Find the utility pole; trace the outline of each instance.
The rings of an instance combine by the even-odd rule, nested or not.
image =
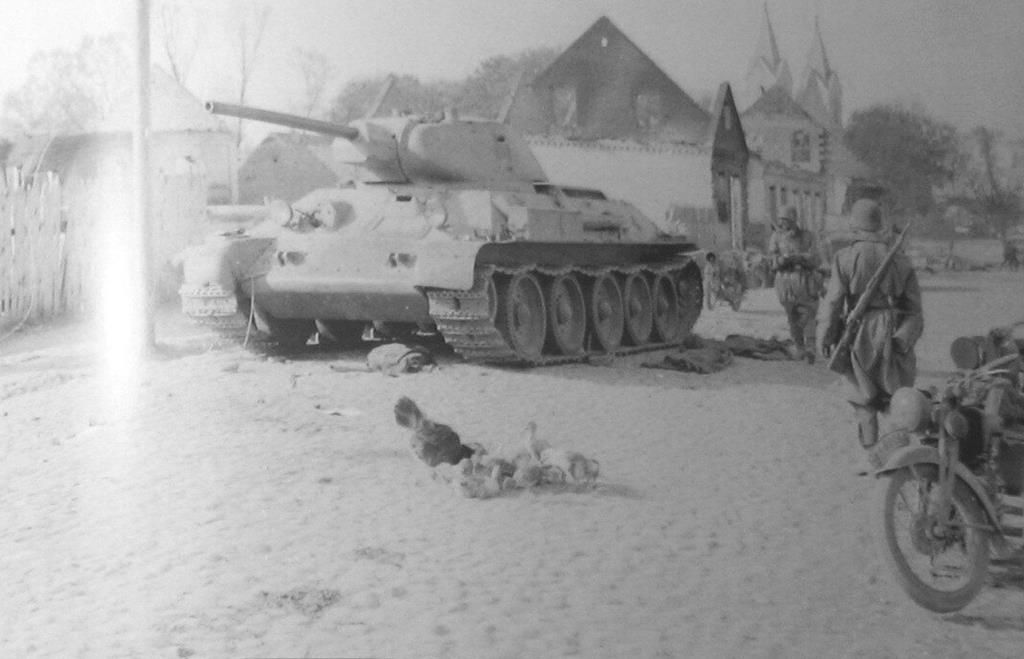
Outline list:
[[[135,204],[135,216],[140,238],[140,275],[143,288],[144,335],[143,340],[144,349],[156,348],[155,325],[155,296],[152,260],[152,225],[150,209],[149,137],[150,121],[150,0],[137,0],[136,94],[137,112],[133,135],[133,148]]]

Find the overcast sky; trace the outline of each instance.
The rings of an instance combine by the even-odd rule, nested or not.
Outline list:
[[[485,57],[543,46],[565,48],[600,16],[607,15],[695,98],[726,81],[742,86],[762,20],[764,0],[262,0],[270,9],[267,35],[251,85],[251,103],[286,111],[293,108],[289,96],[301,93],[293,56],[296,47],[318,50],[336,59],[340,82],[355,77],[393,72],[414,74],[424,79],[465,77]],[[984,123],[1024,138],[1024,0],[768,0],[768,6],[782,53],[796,77],[801,74],[812,39],[815,14],[819,17],[828,55],[843,84],[845,113],[882,101],[920,102],[934,115],[964,128]],[[134,30],[134,0],[1,0],[0,23],[8,29],[0,65],[0,92],[22,83],[26,65],[33,51],[56,48],[75,49],[85,35]],[[188,84],[197,95],[230,100],[238,83],[233,51],[222,45],[233,36],[226,27],[246,3],[233,0],[176,0],[188,14],[199,18],[191,29],[200,39],[199,58],[190,73]],[[162,0],[153,0],[154,62],[163,62],[157,24]]]

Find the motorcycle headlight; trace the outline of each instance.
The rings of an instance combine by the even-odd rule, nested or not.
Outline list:
[[[963,439],[967,437],[968,431],[968,421],[964,415],[956,411],[950,411],[945,416],[942,421],[944,429],[948,436],[958,439]]]
[[[930,417],[931,402],[920,390],[910,387],[901,387],[893,395],[890,402],[890,419],[895,427],[911,432],[917,432],[923,430]]]

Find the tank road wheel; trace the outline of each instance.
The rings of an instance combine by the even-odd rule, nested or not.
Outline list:
[[[680,327],[681,332],[680,340],[688,336],[699,318],[703,305],[703,288],[700,270],[694,263],[690,263],[678,274],[677,285],[679,308],[679,312],[681,320]]]
[[[589,298],[588,318],[594,336],[603,351],[612,351],[620,346],[624,328],[624,313],[622,291],[614,276],[606,274],[597,276],[592,283]]]
[[[654,324],[654,330],[659,341],[669,343],[676,342],[681,338],[682,324],[677,288],[672,278],[664,274],[660,274],[654,277],[652,288]]]
[[[268,336],[283,348],[297,348],[305,345],[315,328],[313,321],[308,319],[289,319],[277,318],[257,305],[252,313],[257,330]]]
[[[577,278],[571,274],[557,276],[552,279],[547,289],[547,297],[549,332],[552,345],[561,355],[577,355],[583,352],[586,327],[586,311],[583,291]]]
[[[502,333],[518,356],[526,360],[539,359],[542,353],[547,332],[546,311],[543,292],[537,277],[531,273],[519,273],[509,280],[502,302],[499,306],[496,320]]]
[[[625,315],[625,329],[627,338],[632,345],[643,345],[649,341],[653,327],[653,305],[650,286],[642,273],[629,274],[625,279],[623,287]]]

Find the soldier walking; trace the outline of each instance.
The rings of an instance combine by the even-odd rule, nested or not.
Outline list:
[[[775,288],[778,298],[786,313],[791,337],[794,344],[794,358],[814,363],[815,325],[819,299],[819,286],[817,275],[818,258],[811,233],[797,225],[797,212],[795,206],[786,206],[782,212],[768,243],[768,257],[775,272]]]
[[[878,442],[878,413],[887,411],[891,396],[900,386],[912,386],[916,376],[915,344],[924,329],[920,288],[916,274],[908,258],[899,252],[891,262],[878,288],[870,300],[850,347],[852,370],[844,375],[854,391],[850,397],[857,418],[859,442],[867,450]],[[861,198],[851,209],[850,228],[854,236],[853,244],[838,251],[833,258],[831,275],[818,318],[817,349],[826,358],[843,332],[845,317],[855,306],[889,251],[888,236],[883,230],[881,210],[876,202]]]

